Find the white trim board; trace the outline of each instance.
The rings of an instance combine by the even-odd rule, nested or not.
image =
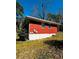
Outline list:
[[[29,34],[29,40],[35,40],[44,38],[49,37],[53,35],[57,35],[54,33],[52,34]]]

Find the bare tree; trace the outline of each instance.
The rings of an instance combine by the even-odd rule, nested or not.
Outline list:
[[[35,4],[34,9],[32,13],[32,16],[41,17],[39,18],[46,19],[47,17],[47,13],[48,13],[47,9],[49,5],[50,7],[50,2],[54,1],[52,0],[40,0],[40,3],[41,7],[37,7],[39,6],[37,4],[36,6]],[[38,9],[40,8],[41,10]]]
[[[35,17],[39,17],[39,14],[37,5],[34,6],[34,7],[31,15]]]

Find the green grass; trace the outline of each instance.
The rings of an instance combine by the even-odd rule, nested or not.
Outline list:
[[[59,41],[63,40],[63,34],[64,33],[60,32],[59,33],[58,32],[56,36],[52,36],[47,38],[37,40],[33,40],[29,41],[31,40],[26,41],[22,42],[24,41],[17,41],[16,44],[16,59],[47,59],[45,58],[49,59],[53,59],[57,58],[56,56],[59,56],[57,57],[59,58],[57,59],[62,59],[62,54],[62,49],[56,48],[55,47],[53,43],[52,45],[53,42],[51,42],[55,40]],[[56,55],[55,57],[54,55],[56,54]],[[60,57],[59,55],[60,55],[61,55]],[[50,44],[50,43],[51,43],[51,44]]]

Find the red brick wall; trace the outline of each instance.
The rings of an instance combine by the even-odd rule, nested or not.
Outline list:
[[[30,23],[29,26],[29,32],[32,33],[42,34],[46,34],[57,33],[57,27],[51,26],[52,27],[46,26],[43,27],[42,25],[38,24],[34,24]]]

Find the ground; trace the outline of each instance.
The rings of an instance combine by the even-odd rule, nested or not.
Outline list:
[[[16,44],[16,59],[63,59],[63,34],[64,33],[60,32],[59,33],[58,32],[56,36],[53,36],[46,38],[38,40],[30,41],[17,41]]]

